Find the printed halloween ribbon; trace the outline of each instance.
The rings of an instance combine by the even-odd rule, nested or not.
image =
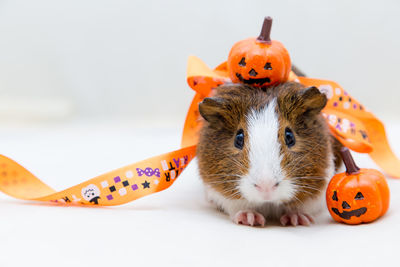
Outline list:
[[[0,154],[0,190],[10,196],[21,199],[39,201],[47,201],[70,204],[81,204],[85,205],[89,204],[108,206],[124,204],[147,195],[155,193],[166,189],[172,185],[194,157],[195,153],[195,146],[190,146],[158,156],[114,170],[62,191],[58,192],[48,186],[23,167],[14,161]]]
[[[169,188],[188,165],[195,156],[199,130],[202,123],[197,105],[205,98],[212,94],[212,89],[222,84],[231,82],[228,77],[226,61],[213,70],[196,57],[190,57],[188,66],[187,79],[188,83],[196,92],[187,114],[182,136],[181,149],[147,159],[106,173],[64,190],[58,192],[44,183],[19,164],[5,156],[0,155],[0,191],[10,196],[20,199],[38,201],[48,201],[66,204],[110,206],[124,204],[134,200]],[[289,79],[303,84],[307,86],[316,86],[327,95],[329,101],[323,113],[333,134],[346,146],[355,151],[368,154],[389,176],[400,177],[400,161],[391,150],[387,140],[383,124],[377,118],[339,86],[335,82],[317,79],[298,77],[292,72]]]

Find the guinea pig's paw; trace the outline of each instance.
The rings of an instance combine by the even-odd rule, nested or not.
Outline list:
[[[281,216],[280,221],[283,226],[299,226],[297,225],[309,226],[312,222],[313,224],[314,220],[310,215],[301,213],[289,213]]]
[[[238,224],[241,224],[249,226],[264,226],[265,224],[265,217],[261,214],[257,212],[253,211],[238,211],[233,217],[233,221]]]

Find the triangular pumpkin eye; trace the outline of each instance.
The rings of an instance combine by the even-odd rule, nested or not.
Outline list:
[[[245,59],[243,56],[242,58],[238,64],[240,66],[245,67],[246,65]]]
[[[272,70],[272,67],[270,62],[267,62],[264,67],[265,70]]]
[[[337,194],[337,193],[335,190],[334,193],[332,197],[332,200],[337,201],[338,201]]]
[[[355,200],[363,200],[364,198],[363,194],[360,192],[358,192],[355,197]]]

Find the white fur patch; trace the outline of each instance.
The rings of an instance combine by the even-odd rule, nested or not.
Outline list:
[[[249,159],[250,165],[248,174],[243,177],[239,186],[242,196],[250,202],[259,203],[264,203],[269,202],[280,203],[284,201],[290,200],[294,193],[294,188],[290,181],[285,179],[285,175],[281,167],[281,162],[283,157],[280,153],[281,146],[278,137],[279,123],[276,111],[276,98],[260,111],[251,110],[247,117],[249,148]],[[255,185],[261,185],[267,188],[272,188],[269,192],[263,193],[258,190]],[[279,186],[274,187],[278,182]]]
[[[256,207],[244,199],[229,199],[224,196],[210,187],[206,185],[205,190],[206,195],[207,199],[218,207],[223,209],[223,211],[230,215],[231,219],[238,212],[242,210],[252,210],[256,208]]]

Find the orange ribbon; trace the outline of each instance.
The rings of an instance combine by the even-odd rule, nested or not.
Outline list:
[[[69,204],[96,205],[108,206],[124,204],[147,195],[155,193],[169,188],[188,165],[195,156],[199,130],[201,126],[201,120],[197,105],[206,97],[211,95],[212,89],[222,84],[231,82],[228,77],[226,63],[223,63],[213,70],[209,68],[199,59],[195,57],[189,57],[187,80],[189,84],[196,92],[187,114],[182,136],[181,149],[147,159],[109,172],[67,189],[58,192],[48,186],[23,167],[14,161],[0,154],[0,191],[14,198],[37,201],[48,201]],[[391,150],[387,140],[383,125],[377,118],[339,86],[336,82],[300,77],[291,72],[289,80],[297,81],[307,86],[315,86],[326,93],[329,99],[328,103],[323,113],[333,134],[345,145],[356,152],[368,153],[375,162],[388,174],[394,177],[400,177],[400,162]]]

